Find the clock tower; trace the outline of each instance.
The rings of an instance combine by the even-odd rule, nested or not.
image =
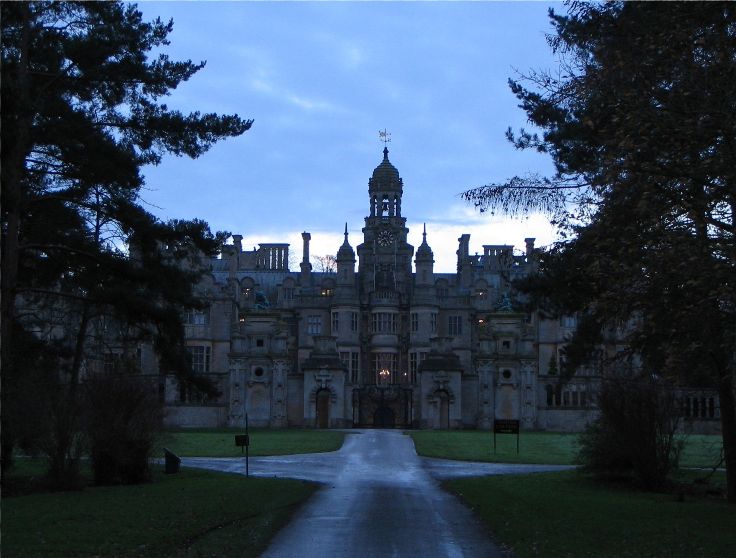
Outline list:
[[[365,219],[365,226],[362,230],[364,235],[364,242],[356,248],[359,258],[359,272],[362,291],[367,294],[376,291],[394,291],[406,297],[411,281],[411,260],[415,249],[407,241],[408,228],[401,212],[403,183],[398,171],[389,160],[386,146],[383,151],[383,160],[375,169],[369,181],[369,214]]]

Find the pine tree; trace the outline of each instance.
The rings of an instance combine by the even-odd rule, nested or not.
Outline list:
[[[244,134],[253,122],[234,115],[180,113],[161,102],[171,90],[194,75],[205,63],[174,62],[165,54],[152,55],[167,45],[173,22],[145,22],[136,6],[118,2],[3,2],[2,11],[2,339],[3,401],[16,397],[23,384],[19,349],[28,343],[15,343],[17,329],[30,326],[34,317],[24,310],[32,306],[65,311],[65,333],[56,371],[68,391],[59,400],[71,402],[58,422],[60,438],[56,466],[64,468],[78,421],[77,388],[91,324],[101,316],[111,316],[135,336],[153,341],[163,369],[186,372],[188,365],[184,350],[180,308],[200,304],[192,289],[194,275],[180,261],[193,250],[214,255],[227,233],[212,234],[202,221],[161,222],[143,209],[139,195],[144,184],[141,167],[159,162],[164,154],[197,157],[219,140]],[[15,440],[14,417],[3,412],[3,464],[11,456]]]
[[[728,485],[728,499],[736,503],[736,400],[734,396],[736,322],[734,210],[736,206],[736,6],[732,3],[666,3],[618,2],[585,4],[571,2],[567,16],[550,13],[555,32],[548,40],[561,61],[559,71],[533,73],[509,84],[532,123],[542,129],[541,135],[523,131],[507,135],[518,149],[534,149],[551,155],[557,168],[552,177],[519,177],[466,192],[465,198],[481,208],[518,214],[541,209],[551,214],[569,238],[541,258],[541,277],[529,281],[558,312],[584,312],[584,322],[566,350],[566,369],[585,360],[610,328],[627,323],[626,340],[646,372],[664,376],[682,385],[718,389]]]

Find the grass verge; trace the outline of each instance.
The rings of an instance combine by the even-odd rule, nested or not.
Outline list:
[[[577,442],[577,434],[542,432],[524,432],[520,433],[519,453],[516,452],[516,435],[500,434],[496,436],[496,452],[493,447],[493,434],[486,431],[410,431],[409,434],[414,441],[418,455],[422,456],[471,461],[510,463],[573,464],[578,451]]]
[[[537,556],[554,557],[605,557],[638,556],[677,558],[736,556],[736,515],[732,506],[722,500],[688,496],[682,502],[672,495],[640,493],[623,486],[619,488],[599,484],[587,477],[573,471],[519,476],[500,476],[453,480],[443,483],[445,487],[461,496],[485,521],[496,539],[513,548],[516,558]]]
[[[522,432],[520,436],[519,453],[516,453],[516,435],[497,435],[497,446],[494,454],[493,435],[487,431],[409,431],[419,455],[439,458],[486,462],[554,464],[575,464],[577,460],[578,446],[578,435],[573,433],[533,432]],[[685,445],[680,462],[680,467],[711,467],[718,463],[722,445],[722,437],[714,435],[690,435],[685,438]]]
[[[46,558],[99,557],[126,557],[131,556],[193,558],[206,557],[256,557],[263,550],[270,539],[288,520],[299,504],[312,494],[318,485],[295,480],[250,478],[234,475],[182,468],[178,475],[157,474],[155,483],[131,486],[92,487],[76,492],[54,492],[2,499],[2,556],[9,558],[32,557]]]
[[[301,430],[293,429],[285,430],[253,429],[249,431],[250,438],[249,455],[254,456],[281,455],[336,451],[341,447],[346,433],[337,431],[305,429]],[[161,446],[167,448],[182,457],[238,457],[242,455],[241,447],[235,447],[234,436],[243,433],[243,429],[188,429],[168,431],[162,439]]]

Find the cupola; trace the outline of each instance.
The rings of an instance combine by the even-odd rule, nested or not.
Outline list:
[[[398,171],[388,159],[388,149],[384,147],[383,154],[383,160],[374,170],[369,182],[369,193],[371,204],[371,217],[377,216],[382,217],[401,217],[401,198],[403,191],[403,182]]]

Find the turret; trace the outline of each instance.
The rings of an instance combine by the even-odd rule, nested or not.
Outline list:
[[[416,270],[416,282],[417,286],[430,286],[434,284],[433,268],[434,260],[432,251],[426,240],[426,224],[424,224],[422,244],[418,247],[415,260]]]
[[[356,259],[354,249],[349,245],[348,237],[347,222],[345,225],[344,237],[344,241],[338,250],[336,259],[337,265],[337,279],[338,285],[352,285],[354,276]]]

